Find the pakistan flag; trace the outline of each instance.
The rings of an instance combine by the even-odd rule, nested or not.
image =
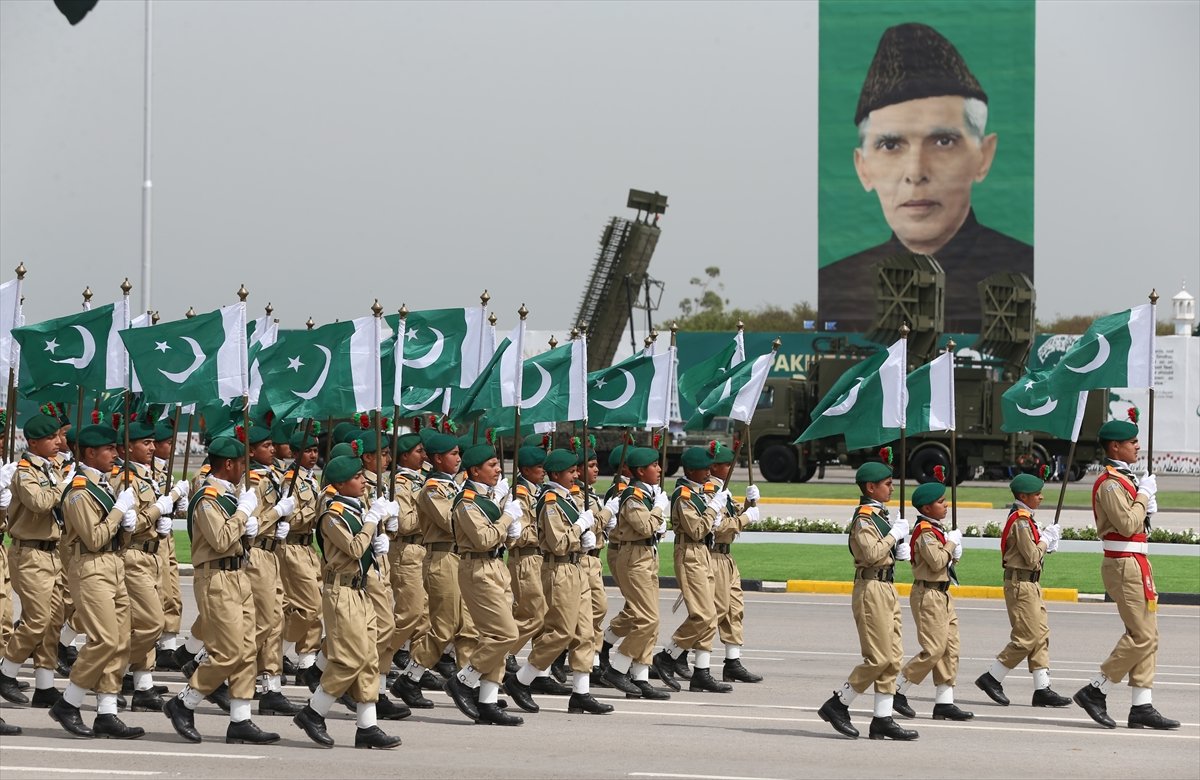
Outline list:
[[[246,312],[244,302],[191,318],[148,327],[123,330],[119,333],[131,358],[136,386],[140,386],[145,401],[151,403],[201,403],[247,395],[248,385]]]
[[[1087,398],[1087,391],[1063,390],[1057,387],[1051,371],[1029,371],[1001,396],[1002,430],[1011,433],[1030,431],[1042,431],[1062,440],[1077,441]]]
[[[409,312],[402,326],[398,313],[384,318],[385,322],[397,335],[398,348],[394,357],[401,362],[395,369],[403,387],[437,388],[448,387],[469,388],[492,353],[484,337],[485,327],[483,307],[464,309],[441,309]]]
[[[263,379],[263,394],[276,415],[285,418],[320,418],[354,415],[357,411],[381,409],[380,360],[380,322],[372,316],[334,323],[309,331],[290,331],[280,336],[281,340],[259,352],[259,364]]]
[[[26,395],[36,394],[57,384],[92,391],[124,387],[124,349],[118,336],[120,329],[126,327],[124,305],[107,304],[81,313],[13,329],[12,336],[21,346],[20,359],[25,370],[21,390]]]
[[[601,427],[661,427],[667,424],[671,360],[672,355],[667,351],[659,355],[638,354],[618,364],[587,374],[589,425]]]

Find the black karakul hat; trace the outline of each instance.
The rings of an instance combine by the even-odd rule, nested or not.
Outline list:
[[[854,119],[856,126],[874,110],[898,103],[930,97],[959,96],[987,101],[986,94],[953,44],[932,27],[917,23],[906,23],[886,29],[882,36],[862,88]]]

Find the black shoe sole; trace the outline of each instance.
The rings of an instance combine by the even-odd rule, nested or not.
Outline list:
[[[278,735],[273,739],[268,739],[262,740],[250,739],[232,738],[226,737],[226,744],[242,744],[259,745],[274,744],[280,741],[280,737]]]
[[[911,739],[894,737],[889,735],[879,734],[869,734],[869,739],[874,740],[889,740],[905,742],[912,741],[917,741],[917,736]]]
[[[824,721],[830,724],[836,732],[850,739],[857,739],[860,735],[857,731],[851,732],[844,731],[834,724],[831,718],[822,712],[818,711],[819,717]]]
[[[146,736],[144,730],[142,733],[125,735],[105,734],[96,733],[94,738],[107,739],[129,740],[136,739]]]
[[[96,738],[94,732],[86,734],[81,734],[74,731],[67,727],[52,711],[50,715],[53,720],[61,725],[66,732],[74,738],[81,739],[89,739]]]

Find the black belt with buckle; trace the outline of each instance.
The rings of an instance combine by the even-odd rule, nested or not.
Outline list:
[[[724,554],[730,554],[731,550],[731,543],[714,543],[713,548],[713,552]]]
[[[610,554],[617,552],[620,548],[622,543],[613,541],[608,542],[608,549]]]
[[[541,557],[542,553],[541,549],[535,546],[524,546],[526,547],[513,548],[509,549],[510,560],[518,560],[525,557],[534,556]]]
[[[413,535],[402,536],[397,538],[397,542],[403,544],[419,544],[422,539],[422,534],[411,534]]]
[[[890,566],[881,568],[858,568],[855,575],[856,579],[867,580],[873,580],[887,582],[894,582],[894,567]]]
[[[197,569],[201,569],[225,571],[237,571],[241,569],[243,564],[243,556],[230,556],[211,561],[194,565]]]
[[[1040,579],[1041,571],[1035,571],[1005,568],[1004,573],[1004,580],[1009,581],[1038,583]]]
[[[73,548],[76,555],[89,554],[101,554],[121,551],[122,546],[121,541],[116,534],[110,541],[99,549],[95,551],[86,548],[80,540],[73,542],[71,546]]]
[[[304,546],[305,547],[311,546],[314,536],[312,532],[307,533],[293,534],[289,534],[286,540],[287,544]]]
[[[360,574],[346,574],[326,573],[323,579],[325,585],[330,586],[334,585],[359,589],[363,589],[366,583],[366,579],[364,575]]]
[[[279,540],[275,538],[265,538],[267,539],[256,540],[254,543],[254,547],[273,553],[279,544]]]
[[[18,540],[17,544],[22,547],[37,549],[43,551],[52,551],[57,549],[58,542],[49,540]]]
[[[140,543],[136,543],[131,546],[131,549],[137,549],[149,554],[155,555],[157,554],[161,543],[159,539],[152,540]]]
[[[494,550],[483,552],[463,552],[459,554],[466,559],[499,559],[503,557],[505,547],[499,547]]]
[[[587,552],[587,555],[591,557],[600,558],[600,549],[592,549]]]
[[[432,552],[456,552],[455,544],[451,542],[432,542],[425,544],[426,549]]]
[[[574,552],[563,556],[551,555],[544,556],[553,563],[561,563],[578,564],[580,557],[580,553]]]
[[[944,581],[915,580],[913,585],[920,585],[925,588],[931,590],[937,590],[943,592],[943,593],[948,592],[951,584],[948,580]]]

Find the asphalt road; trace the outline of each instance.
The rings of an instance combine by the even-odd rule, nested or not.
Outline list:
[[[181,741],[160,713],[124,713],[126,722],[147,728],[148,736],[131,743],[71,740],[44,711],[3,706],[3,718],[24,728],[25,735],[0,740],[0,777],[7,778],[88,777],[254,777],[265,780],[319,777],[546,778],[680,778],[695,780],[762,780],[803,777],[976,778],[1026,777],[1085,778],[1112,777],[1197,778],[1200,764],[1200,608],[1165,606],[1159,612],[1161,636],[1154,704],[1165,714],[1184,722],[1177,732],[1127,730],[1123,724],[1130,698],[1125,686],[1109,694],[1110,711],[1122,726],[1111,731],[1097,727],[1078,707],[1054,710],[1030,708],[1031,676],[1018,669],[1006,680],[1013,707],[995,707],[972,684],[1007,640],[1008,629],[1003,602],[966,599],[958,603],[962,637],[962,669],[957,702],[978,716],[966,724],[931,721],[933,683],[929,680],[909,694],[920,719],[904,723],[919,730],[921,739],[911,744],[843,739],[817,717],[816,710],[859,659],[848,597],[799,594],[747,594],[747,667],[766,675],[763,684],[738,686],[731,695],[679,693],[666,702],[628,701],[606,688],[595,692],[617,709],[606,716],[566,715],[564,698],[539,696],[542,710],[519,728],[480,727],[466,721],[443,694],[430,694],[437,706],[401,722],[380,722],[387,731],[403,736],[404,745],[391,752],[353,750],[354,717],[337,706],[327,722],[338,747],[319,750],[285,717],[256,717],[261,726],[282,733],[281,743],[263,748],[224,744],[226,717],[208,703],[201,707],[196,722],[206,741],[198,746]],[[1054,688],[1068,695],[1085,683],[1122,631],[1114,604],[1050,604]],[[869,721],[870,695],[859,698],[851,713],[864,735]],[[675,592],[665,591],[660,602],[667,636],[682,617],[668,612]],[[916,652],[915,631],[904,603],[906,652]],[[181,686],[178,673],[159,674],[174,692]],[[303,702],[307,689],[287,687],[293,699]],[[187,626],[194,611],[186,582]],[[94,700],[88,698],[84,719],[91,722]],[[620,607],[620,596],[610,590],[611,609]],[[722,662],[719,649],[712,659],[717,670]]]

